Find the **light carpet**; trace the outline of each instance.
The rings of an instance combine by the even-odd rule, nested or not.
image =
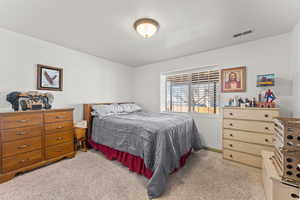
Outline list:
[[[146,189],[147,179],[130,171],[115,161],[109,161],[101,153],[94,151],[85,152],[78,153],[74,159],[66,159],[44,167],[23,174],[6,183],[0,184],[0,199],[3,200],[148,200]],[[264,200],[264,194],[261,179],[261,171],[257,169],[233,163],[222,159],[222,155],[218,153],[203,150],[192,154],[183,168],[169,177],[167,190],[159,200]]]

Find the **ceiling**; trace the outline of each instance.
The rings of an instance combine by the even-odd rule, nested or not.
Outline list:
[[[0,27],[21,33],[73,49],[113,61],[131,66],[138,66],[218,48],[269,36],[289,32],[300,18],[300,0],[146,0],[44,0],[0,0]],[[150,39],[144,39],[134,31],[133,26],[135,20],[144,17],[155,18],[160,24],[160,31]],[[245,31],[249,29],[254,29],[255,33],[238,38],[232,38],[233,34]]]

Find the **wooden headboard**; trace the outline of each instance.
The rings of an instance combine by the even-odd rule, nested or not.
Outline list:
[[[92,106],[95,105],[103,105],[120,104],[131,104],[135,102],[117,102],[115,103],[97,103],[87,104],[83,104],[83,108],[84,110],[83,115],[83,119],[87,121],[87,129],[88,137],[90,137],[92,125],[92,117],[91,112],[93,111]]]

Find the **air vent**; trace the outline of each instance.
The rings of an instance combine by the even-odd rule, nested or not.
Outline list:
[[[250,34],[254,32],[254,30],[249,30],[239,33],[233,35],[233,38],[235,38]]]

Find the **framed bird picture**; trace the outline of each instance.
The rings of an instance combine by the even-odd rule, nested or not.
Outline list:
[[[60,68],[43,65],[38,64],[37,67],[37,89],[40,90],[47,90],[58,91],[62,91],[63,87],[63,69]]]

